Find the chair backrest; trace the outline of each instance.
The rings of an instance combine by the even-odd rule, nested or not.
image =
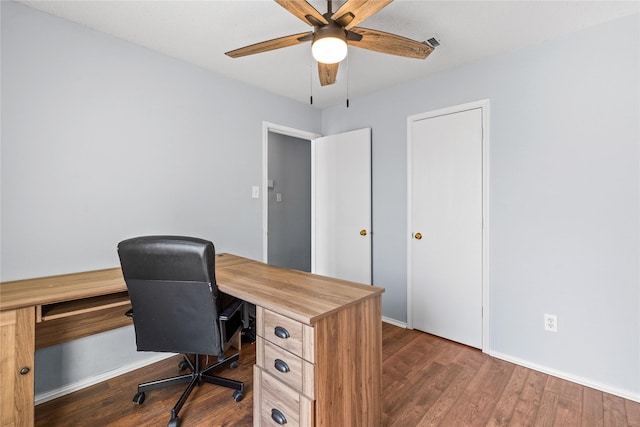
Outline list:
[[[172,352],[217,355],[221,353],[221,342],[218,318],[218,292],[215,276],[215,249],[211,242],[197,238],[176,236],[144,236],[125,240],[119,243],[118,252],[124,277],[132,304],[133,316],[138,351]]]

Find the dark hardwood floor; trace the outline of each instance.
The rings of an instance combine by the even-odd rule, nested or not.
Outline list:
[[[420,332],[383,324],[383,427],[440,426],[576,426],[593,427],[640,426],[640,403],[628,400],[579,385],[488,356],[477,350]],[[170,418],[170,411],[182,390],[181,385],[149,392],[143,405],[136,405],[131,401],[138,383],[176,374],[179,357],[174,357],[155,364],[37,406],[35,410],[36,426],[165,426]],[[244,344],[240,366],[234,370],[226,368],[219,375],[245,381],[245,399],[239,403],[232,401],[232,390],[206,384],[196,389],[181,411],[182,426],[251,426],[253,393],[252,380],[252,366],[255,361],[255,346]]]

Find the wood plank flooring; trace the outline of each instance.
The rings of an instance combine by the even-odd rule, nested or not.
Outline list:
[[[384,403],[382,425],[387,427],[442,426],[558,426],[609,427],[640,426],[640,404],[490,357],[477,350],[417,331],[407,330],[383,323],[383,381]],[[39,405],[35,408],[35,425],[39,427],[66,426],[165,426],[170,417],[170,410],[182,391],[182,385],[149,392],[143,405],[133,405],[132,400],[138,382],[176,375],[179,358],[175,357]],[[231,399],[232,390],[206,384],[196,389],[181,411],[182,426],[245,427],[252,425],[252,367],[255,362],[255,345],[244,344],[240,366],[234,370],[227,368],[218,373],[222,376],[245,381],[245,399],[238,403]]]

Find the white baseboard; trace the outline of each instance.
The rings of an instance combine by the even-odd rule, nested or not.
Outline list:
[[[630,391],[617,388],[563,372],[521,359],[509,355],[494,351],[489,351],[487,354],[493,357],[503,360],[540,372],[598,390],[607,393],[638,402],[640,402],[640,393]],[[398,321],[394,319],[382,316],[382,321],[402,328],[408,328],[407,323]]]
[[[382,321],[405,329],[407,328],[407,323],[398,321],[394,319],[383,316],[382,317]]]
[[[626,390],[619,389],[611,386],[569,374],[568,373],[556,370],[521,359],[517,358],[498,352],[490,351],[489,355],[493,357],[513,363],[524,367],[550,375],[588,387],[607,393],[638,402],[640,402],[640,393],[636,393]]]
[[[37,405],[96,384],[129,372],[174,356],[176,355],[172,353],[159,353],[140,361],[135,362],[101,374],[83,379],[74,383],[69,384],[59,388],[35,395],[34,403]]]

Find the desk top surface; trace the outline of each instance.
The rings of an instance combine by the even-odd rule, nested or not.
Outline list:
[[[313,324],[318,320],[344,307],[381,294],[385,289],[377,287],[272,266],[256,261],[230,254],[218,254],[216,258],[216,279],[220,291],[287,316],[307,324]],[[126,288],[121,269],[115,268],[0,283],[0,309],[5,310],[99,296],[124,291]]]

